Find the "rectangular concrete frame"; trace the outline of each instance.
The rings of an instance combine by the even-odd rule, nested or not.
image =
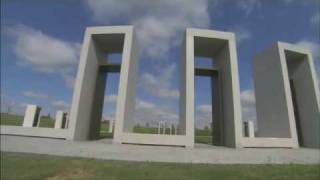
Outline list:
[[[69,136],[68,139],[77,140],[89,140],[93,133],[91,128],[96,128],[100,125],[102,107],[104,92],[100,86],[105,79],[98,76],[100,66],[106,66],[106,68],[117,69],[120,68],[106,65],[102,61],[103,57],[100,51],[117,52],[122,53],[122,61],[120,71],[120,76],[117,101],[115,126],[114,139],[115,142],[121,142],[123,131],[128,131],[133,128],[132,121],[128,118],[133,117],[131,113],[133,112],[135,100],[135,82],[136,68],[137,64],[133,47],[133,26],[102,26],[98,27],[88,27],[85,33],[75,85],[70,116]]]
[[[295,45],[281,42],[278,42],[270,48],[265,50],[254,58],[253,67],[257,111],[258,129],[258,137],[249,139],[245,138],[243,140],[243,145],[246,147],[288,147],[295,148],[299,147],[295,118],[289,79],[290,70],[287,65],[288,61],[297,60],[299,59],[287,59],[287,56],[296,57],[304,57],[301,64],[298,65],[300,73],[294,78],[300,78],[299,83],[300,90],[309,91],[303,94],[303,98],[300,96],[299,102],[303,102],[305,108],[303,110],[304,115],[302,129],[304,133],[303,140],[305,144],[303,146],[308,147],[319,148],[320,141],[319,131],[320,133],[319,94],[319,88],[317,85],[316,74],[311,53],[308,51]]]
[[[219,52],[217,57],[219,65],[221,89],[220,92],[223,93],[221,100],[222,104],[221,110],[223,108],[220,118],[221,122],[221,126],[224,130],[222,135],[224,139],[223,138],[222,146],[237,147],[241,147],[242,129],[240,94],[237,58],[235,37],[233,33],[199,29],[188,28],[186,31],[185,47],[184,52],[184,61],[182,61],[181,71],[182,77],[180,95],[180,120],[179,133],[185,133],[192,146],[194,143],[194,98],[194,84],[195,68],[194,64],[195,48],[195,38],[200,38],[204,40],[203,42],[205,47],[200,50],[206,56],[210,53],[212,53],[212,57],[215,52]],[[220,47],[214,47],[208,44],[208,40],[215,43],[222,42],[225,44]]]

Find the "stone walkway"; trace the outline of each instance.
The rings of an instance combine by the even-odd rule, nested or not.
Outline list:
[[[111,160],[140,161],[165,162],[186,163],[224,164],[288,164],[292,163],[299,164],[320,164],[320,153],[319,149],[309,149],[305,148],[295,149],[273,148],[245,148],[237,149],[197,144],[194,149],[190,149],[179,147],[154,146],[119,144],[112,144],[111,139],[105,139],[94,141],[71,141],[55,139],[28,137],[1,135],[1,152],[17,152],[54,155],[60,156],[77,157]]]

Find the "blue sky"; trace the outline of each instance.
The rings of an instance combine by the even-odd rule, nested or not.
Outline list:
[[[114,25],[134,25],[138,35],[140,49],[139,80],[137,84],[137,92],[135,118],[137,122],[155,124],[160,120],[176,122],[178,118],[179,104],[179,68],[181,41],[185,28],[194,27],[235,32],[237,39],[237,47],[243,116],[243,120],[255,120],[255,101],[252,82],[252,69],[251,62],[253,56],[277,41],[283,41],[300,45],[312,50],[319,77],[320,62],[319,36],[320,18],[319,1],[313,0],[302,1],[296,0],[276,0],[272,1],[260,0],[232,0],[226,1],[212,0],[186,1],[178,0],[174,1],[166,0],[154,2],[141,0],[125,1],[108,0],[86,1],[67,1],[31,0],[27,1],[11,0],[2,0],[1,5],[1,111],[6,111],[10,105],[12,112],[23,113],[26,104],[37,104],[41,106],[44,114],[49,113],[54,114],[55,110],[62,109],[69,110],[72,97],[73,85],[78,63],[84,31],[87,26]],[[211,118],[210,86],[208,78],[196,78],[196,116],[197,126],[207,126]],[[114,118],[114,113],[119,76],[113,74],[108,76],[104,110],[104,118]],[[208,60],[199,60],[200,65],[209,65]],[[113,60],[120,59],[119,55],[113,55]]]

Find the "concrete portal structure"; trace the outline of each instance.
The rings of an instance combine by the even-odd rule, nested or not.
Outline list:
[[[69,139],[78,140],[86,140],[99,138],[100,122],[101,122],[105,88],[106,84],[106,73],[115,72],[120,72],[120,76],[117,102],[114,138],[115,141],[120,141],[122,132],[127,131],[133,128],[133,121],[131,112],[134,110],[135,98],[135,81],[136,67],[137,63],[134,58],[135,54],[133,48],[133,26],[109,26],[107,27],[88,27],[85,33],[78,70],[74,91],[70,116],[70,132]],[[118,53],[122,54],[121,64],[112,64],[108,63],[108,55],[113,53]]]
[[[214,102],[212,102],[213,106],[213,135],[215,144],[217,145],[233,147],[241,147],[242,129],[240,97],[238,70],[235,35],[232,33],[209,30],[197,29],[190,29],[186,30],[186,38],[184,42],[184,59],[181,65],[182,80],[180,98],[180,127],[179,132],[186,135],[191,142],[191,144],[194,144],[194,79],[195,75],[206,76],[212,77],[214,90],[213,89]],[[216,65],[215,67],[201,68],[194,67],[194,62],[195,56],[201,57],[212,58]]]
[[[56,114],[55,123],[54,128],[57,129],[63,129],[67,128],[67,113],[63,111],[57,111]]]
[[[39,122],[40,122],[39,115],[40,115],[41,107],[40,107],[36,105],[34,105],[28,104],[26,108],[23,124],[23,127],[37,127]]]
[[[317,84],[316,75],[311,52],[292,44],[277,42],[274,46],[265,50],[254,58],[253,65],[253,69],[257,110],[258,130],[257,134],[259,137],[270,138],[264,145],[268,144],[269,147],[277,146],[281,141],[283,147],[296,147],[301,146],[305,147],[320,148],[320,111],[319,88]],[[264,142],[266,139],[262,139]]]

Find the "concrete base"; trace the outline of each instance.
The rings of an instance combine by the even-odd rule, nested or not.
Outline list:
[[[54,139],[11,136],[1,135],[1,152],[15,152],[26,153],[43,154],[63,156],[76,157],[93,158],[97,159],[114,160],[161,162],[215,164],[292,164],[320,164],[320,154],[318,149],[308,149],[304,148],[296,149],[274,148],[249,148],[237,149],[196,144],[194,149],[189,149],[177,147],[129,145],[125,144],[112,144],[111,139],[106,139],[95,141],[73,141]]]
[[[183,135],[174,135],[154,134],[149,134],[129,133],[123,133],[121,137],[121,142],[123,143],[134,144],[157,145],[178,146],[189,147],[193,147],[193,145],[187,137]]]
[[[298,147],[295,141],[291,138],[269,138],[255,137],[251,138],[246,137],[242,138],[242,147],[246,147],[265,148],[298,148]]]
[[[36,137],[51,138],[55,138],[66,139],[68,134],[67,135],[68,131],[64,129],[45,128],[34,127],[30,127],[12,126],[7,126],[1,125],[0,128],[0,134],[3,135],[25,136]]]

